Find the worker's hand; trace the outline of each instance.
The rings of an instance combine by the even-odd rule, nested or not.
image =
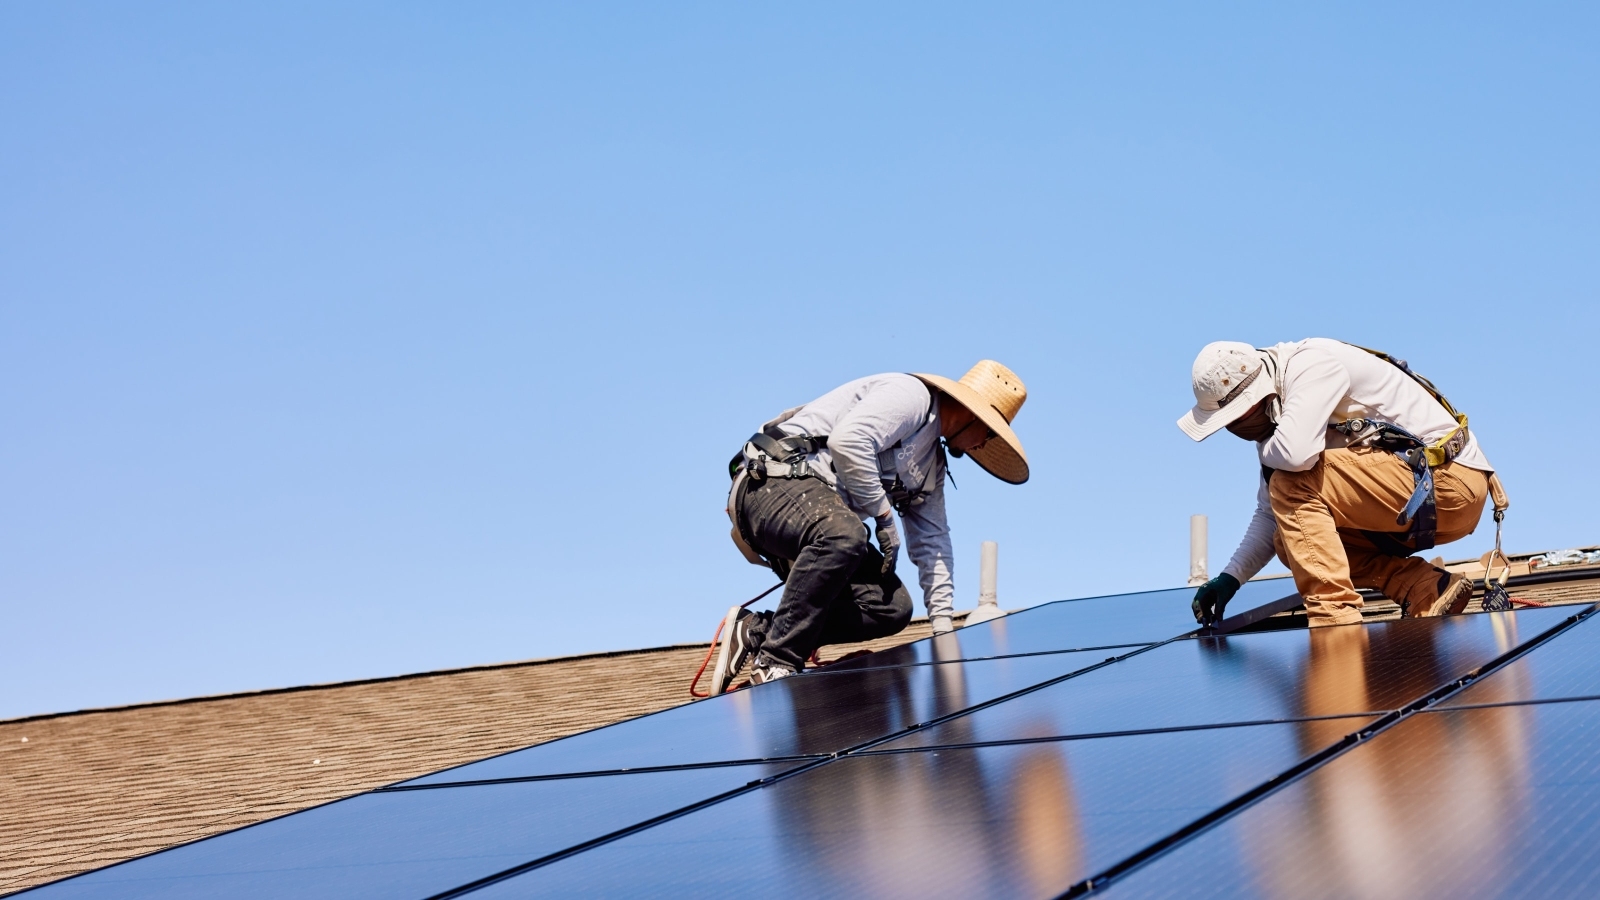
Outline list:
[[[1203,626],[1214,626],[1222,620],[1226,605],[1240,588],[1240,582],[1233,576],[1224,572],[1199,587],[1192,603],[1192,607],[1196,621]]]
[[[882,574],[886,575],[894,571],[898,552],[901,542],[894,515],[892,511],[876,517],[876,535],[879,548],[884,558]]]

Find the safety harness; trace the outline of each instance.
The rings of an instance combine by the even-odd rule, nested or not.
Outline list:
[[[1380,551],[1396,556],[1405,556],[1434,547],[1437,530],[1437,508],[1433,470],[1450,463],[1464,450],[1470,438],[1467,416],[1457,411],[1427,378],[1411,370],[1406,361],[1376,350],[1351,344],[1356,347],[1394,365],[1420,385],[1458,424],[1438,440],[1430,443],[1394,423],[1356,417],[1330,426],[1350,438],[1350,447],[1365,445],[1395,453],[1407,464],[1414,474],[1414,490],[1395,523],[1410,526],[1406,536],[1409,546],[1382,532],[1363,532]],[[1509,501],[1495,473],[1489,475],[1496,527],[1496,549],[1499,549],[1500,529]]]
[[[789,561],[764,556],[755,549],[741,522],[738,511],[751,482],[774,478],[798,479],[818,476],[809,462],[808,456],[827,446],[827,436],[785,435],[776,425],[792,416],[796,410],[789,410],[748,439],[739,452],[730,459],[729,471],[732,481],[726,509],[732,526],[730,536],[742,555],[752,564],[770,567],[781,579],[787,579]]]
[[[751,483],[773,478],[797,479],[820,476],[808,458],[828,445],[828,435],[786,434],[777,426],[793,417],[802,407],[794,407],[767,423],[746,441],[739,452],[729,460],[729,473],[733,482],[728,496],[727,511],[732,526],[731,537],[743,556],[753,564],[771,567],[782,579],[787,577],[789,561],[767,558],[756,550],[743,528],[738,512]],[[911,488],[904,484],[896,465],[893,480],[882,480],[882,486],[894,510],[903,515],[910,509],[922,505],[941,480],[948,467],[944,444],[941,439],[937,444],[937,462],[919,487]],[[880,453],[880,473],[883,469],[882,456],[887,455],[891,457],[902,448],[903,442],[898,442]]]

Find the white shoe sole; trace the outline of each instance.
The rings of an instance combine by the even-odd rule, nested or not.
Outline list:
[[[721,628],[718,651],[710,685],[710,694],[714,696],[725,692],[733,674],[729,669],[733,630],[741,607],[735,606],[729,609]]]

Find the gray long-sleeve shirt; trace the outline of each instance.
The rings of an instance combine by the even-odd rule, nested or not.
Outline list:
[[[953,608],[952,547],[944,501],[944,465],[939,449],[938,398],[922,381],[908,374],[888,373],[854,380],[807,404],[777,426],[787,434],[827,435],[829,445],[811,456],[810,463],[822,478],[833,486],[850,509],[865,518],[880,516],[893,508],[885,488],[898,478],[906,489],[925,492],[921,503],[907,507],[900,515],[907,554],[917,569],[929,617],[950,615]]]

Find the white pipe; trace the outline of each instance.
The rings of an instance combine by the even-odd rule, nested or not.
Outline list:
[[[997,588],[998,544],[993,541],[986,541],[981,543],[980,554],[980,568],[978,605],[966,618],[964,625],[969,626],[1005,615],[998,605]]]
[[[979,604],[998,605],[997,596],[997,581],[998,547],[997,542],[991,541],[986,541],[981,543],[980,556],[980,577]]]
[[[1206,515],[1192,515],[1190,519],[1190,568],[1188,582],[1191,586],[1203,584],[1209,579],[1207,562],[1208,548],[1208,520]]]

